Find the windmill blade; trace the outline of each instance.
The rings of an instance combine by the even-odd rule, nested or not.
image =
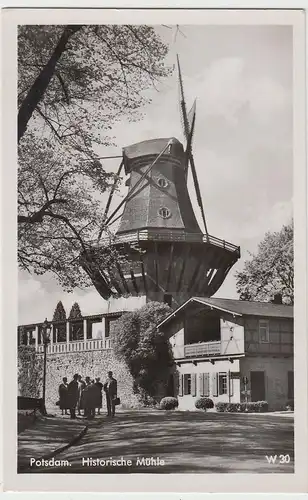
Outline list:
[[[177,61],[178,71],[180,90],[180,98],[181,116],[183,128],[184,135],[186,139],[187,140],[188,140],[189,132],[189,124],[186,106],[184,94],[183,84],[181,70],[180,66],[179,57],[177,53]]]
[[[189,160],[189,156],[192,150],[192,143],[194,130],[195,126],[196,112],[196,98],[191,109],[188,114],[188,118],[189,132],[187,140],[187,142],[185,154],[185,169],[186,177],[187,179],[188,164]]]
[[[186,155],[185,162],[186,162],[185,169],[186,178],[187,180],[188,169],[188,165],[190,164],[192,173],[195,190],[198,204],[200,208],[206,235],[208,238],[208,233],[207,228],[203,206],[201,194],[194,161],[191,149],[196,115],[196,99],[189,113],[187,113],[186,105],[185,101],[183,83],[178,53],[177,55],[178,76],[179,74],[180,92],[181,98],[180,102],[181,108],[181,116],[183,125],[184,135],[187,141],[186,146],[185,157]]]
[[[123,158],[119,166],[118,170],[116,174],[116,178],[114,180],[113,186],[112,186],[107,203],[105,209],[104,215],[104,219],[107,217],[112,199],[115,191],[118,180],[118,178],[120,175],[124,165],[124,161]]]
[[[202,218],[205,230],[205,233],[208,239],[208,232],[207,227],[204,210],[202,200],[200,188],[198,179],[195,166],[193,155],[191,151],[189,153],[189,161],[191,168],[194,185],[198,204],[200,208]]]
[[[116,177],[112,186],[106,205],[103,217],[103,222],[101,226],[97,241],[98,244],[102,236],[103,231],[105,227],[105,222],[109,211],[110,205],[111,204],[118,180],[118,178],[120,175],[124,165],[124,160],[122,159],[117,172]]]
[[[195,124],[196,116],[196,98],[188,114],[188,118],[189,134],[186,150],[187,151],[188,151],[190,147],[191,150],[193,136]]]

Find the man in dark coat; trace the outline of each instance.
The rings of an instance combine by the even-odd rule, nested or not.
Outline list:
[[[97,408],[97,412],[98,416],[100,414],[100,410],[102,407],[102,393],[103,385],[100,381],[100,378],[99,377],[95,379],[95,384],[97,388],[96,395],[96,403],[95,408]]]
[[[97,399],[97,387],[94,382],[94,380],[90,380],[90,383],[86,386],[85,391],[86,410],[86,414],[88,419],[93,419],[95,416],[95,410]]]
[[[67,377],[63,377],[63,381],[59,386],[59,406],[62,412],[62,416],[64,414],[64,410],[66,415],[68,414],[68,407],[69,409],[68,402],[68,388]]]
[[[79,395],[78,378],[78,374],[75,374],[72,381],[69,383],[68,388],[68,400],[70,412],[71,419],[75,419],[76,417],[76,406],[78,402]]]
[[[115,413],[115,400],[117,397],[117,382],[115,378],[113,378],[113,373],[114,372],[110,371],[108,373],[108,377],[104,385],[104,390],[106,394],[107,410],[107,415],[113,417],[114,417]]]

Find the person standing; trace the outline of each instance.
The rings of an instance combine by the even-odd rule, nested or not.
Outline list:
[[[115,378],[113,377],[113,373],[114,372],[110,371],[108,373],[108,377],[104,385],[104,390],[106,394],[107,410],[107,415],[113,417],[114,417],[115,413],[115,400],[117,397],[117,382]]]
[[[91,383],[91,380],[89,376],[86,376],[85,379],[85,385],[82,391],[82,400],[81,404],[83,409],[84,409],[84,416],[87,417],[89,416],[89,409],[88,405],[89,401],[89,397],[88,390]]]
[[[76,419],[76,405],[77,407],[79,393],[78,388],[78,374],[75,374],[72,381],[69,383],[68,388],[68,400],[70,412],[70,418],[72,419]]]
[[[98,416],[100,414],[100,410],[102,407],[102,393],[103,385],[100,381],[100,379],[98,376],[95,380],[95,384],[97,388],[96,395],[97,400],[96,401],[96,406]]]
[[[80,374],[78,377],[78,400],[77,407],[78,415],[81,415],[81,409],[83,408],[82,403],[82,394],[83,390],[85,387],[85,383],[82,379],[82,377]]]
[[[86,389],[86,398],[87,414],[87,418],[92,420],[95,416],[95,409],[97,401],[97,387],[94,381],[92,379]]]
[[[62,412],[62,415],[64,415],[64,411],[67,416],[69,407],[68,402],[68,388],[67,377],[63,377],[62,382],[59,386],[59,406]]]

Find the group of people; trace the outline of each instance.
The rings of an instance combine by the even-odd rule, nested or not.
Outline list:
[[[82,415],[81,411],[83,410],[83,415],[89,419],[95,418],[96,411],[99,415],[102,407],[102,390],[104,390],[106,395],[107,411],[107,415],[114,418],[117,395],[117,381],[113,376],[113,372],[109,370],[107,379],[104,384],[101,382],[99,377],[94,380],[87,376],[84,381],[81,375],[75,374],[72,381],[68,383],[67,377],[64,377],[62,382],[59,387],[59,405],[63,415],[69,412],[72,419],[76,419],[76,410],[78,415]]]

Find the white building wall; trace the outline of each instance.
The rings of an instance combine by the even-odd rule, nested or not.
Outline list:
[[[220,321],[221,347],[221,355],[239,353],[244,353],[244,323],[242,318],[232,318],[231,315],[225,314],[221,316]]]
[[[177,368],[179,376],[182,374],[196,374],[196,383],[197,385],[196,396],[188,395],[178,396],[179,406],[180,410],[195,410],[195,401],[200,397],[199,374],[204,373],[210,373],[210,393],[209,397],[213,400],[214,404],[219,401],[228,402],[240,402],[240,380],[239,376],[240,364],[239,359],[235,359],[232,364],[229,360],[218,360],[213,364],[209,361],[199,361],[195,366],[192,362],[180,364]],[[227,372],[228,374],[229,370],[232,377],[233,383],[233,395],[223,394],[224,395],[213,396],[212,377],[212,373]],[[239,378],[233,378],[236,373]]]
[[[175,333],[169,340],[171,345],[174,358],[175,359],[179,359],[184,357],[184,327],[183,327]]]

